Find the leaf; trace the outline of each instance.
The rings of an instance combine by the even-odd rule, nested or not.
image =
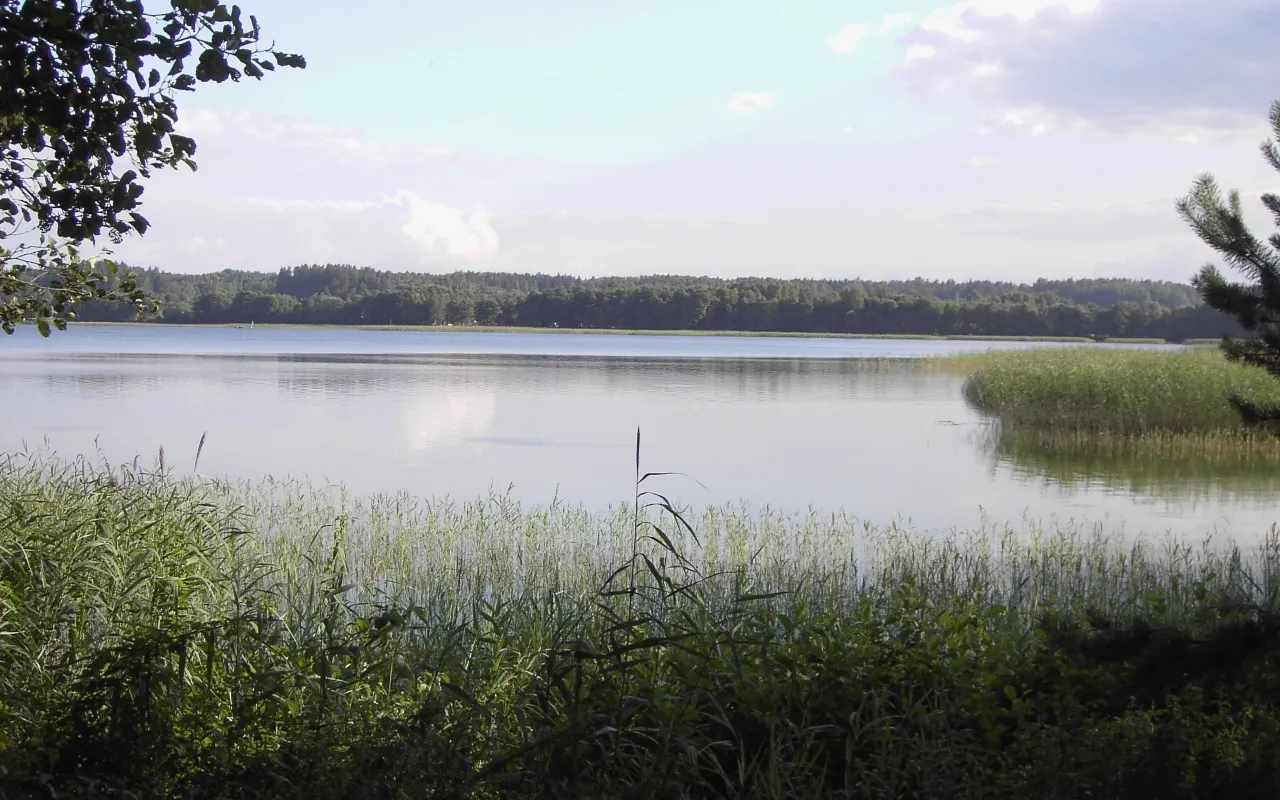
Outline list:
[[[441,680],[441,688],[461,699],[470,706],[479,711],[487,716],[491,716],[489,711],[470,693],[461,687],[446,680]]]
[[[658,538],[652,537],[646,537],[658,544],[674,556],[683,560],[678,549],[666,533],[657,525],[650,526],[656,533]]]
[[[195,74],[195,79],[200,82],[212,82],[221,83],[226,81],[231,73],[230,67],[227,63],[225,54],[220,50],[211,48],[203,51],[198,58]]]
[[[295,68],[301,69],[306,67],[306,60],[300,55],[275,52],[271,53],[279,66]]]
[[[772,592],[750,593],[738,596],[734,599],[734,603],[744,603],[777,598],[793,594],[793,591],[776,591]]]

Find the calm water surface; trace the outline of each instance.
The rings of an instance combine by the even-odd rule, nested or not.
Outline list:
[[[494,488],[535,503],[559,497],[604,506],[630,495],[636,426],[644,429],[643,468],[682,471],[702,483],[671,477],[662,488],[693,504],[746,501],[794,510],[842,508],[875,523],[904,520],[926,529],[1065,517],[1138,531],[1202,535],[1216,529],[1245,539],[1260,535],[1274,522],[1280,480],[1199,475],[1130,479],[1121,471],[1072,471],[995,450],[988,423],[961,399],[961,377],[920,371],[909,359],[948,353],[1055,344],[958,341],[519,334],[80,326],[44,341],[28,329],[0,342],[0,402],[21,414],[4,418],[0,450],[50,446],[63,455],[100,452],[116,463],[140,456],[150,464],[162,445],[169,465],[189,472],[201,434],[208,432],[198,471],[237,478],[298,476],[344,484],[356,493],[404,490],[420,495],[470,498]]]

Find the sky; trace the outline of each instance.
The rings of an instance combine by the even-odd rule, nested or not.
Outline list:
[[[420,0],[244,0],[270,41],[305,56],[309,66],[235,84],[207,85],[179,98],[181,131],[196,138],[198,170],[159,173],[149,182],[143,209],[153,228],[111,249],[120,261],[181,272],[276,269],[306,263],[345,263],[399,271],[483,270],[592,275],[678,274],[871,279],[903,278],[1032,280],[1042,277],[1129,277],[1186,280],[1214,256],[1180,220],[1172,205],[1204,170],[1244,195],[1248,220],[1264,230],[1271,220],[1256,198],[1275,180],[1259,154],[1271,102],[1280,97],[1280,4],[1269,0],[972,0],[951,4],[809,0],[473,0],[467,3]]]

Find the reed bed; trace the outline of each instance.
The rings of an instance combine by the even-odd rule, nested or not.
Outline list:
[[[1164,446],[1158,437],[1191,435],[1205,437],[1211,445],[1225,446],[1250,435],[1228,400],[1233,394],[1258,403],[1280,403],[1280,383],[1262,370],[1226,361],[1222,354],[1214,349],[1192,348],[1174,352],[1068,349],[998,352],[943,360],[943,366],[972,373],[964,386],[965,397],[975,408],[998,417],[1005,426],[1059,433],[1077,432],[1150,437],[1151,444]]]
[[[335,488],[286,481],[236,485],[48,456],[16,455],[0,463],[0,787],[4,796],[295,797],[1130,797],[1271,796],[1280,789],[1276,606],[1280,575],[1280,539],[1274,530],[1251,542],[1143,540],[1090,526],[987,525],[976,531],[919,531],[867,524],[847,515],[787,515],[746,505],[708,510],[695,518],[665,502],[637,469],[636,502],[601,513],[570,504],[527,508],[500,494],[458,504],[397,495],[355,499]]]
[[[1023,628],[1033,628],[1047,608],[1091,608],[1110,616],[1146,615],[1145,599],[1167,594],[1164,623],[1186,623],[1196,612],[1198,596],[1177,592],[1202,576],[1214,575],[1214,590],[1241,595],[1250,584],[1267,596],[1280,573],[1272,574],[1273,531],[1255,531],[1249,546],[1208,538],[1192,542],[1146,537],[1073,520],[988,522],[976,529],[915,530],[899,524],[876,525],[843,512],[794,514],[744,504],[707,508],[689,519],[691,530],[674,524],[662,527],[685,568],[701,576],[721,576],[706,582],[702,599],[720,607],[733,603],[739,591],[786,591],[787,603],[803,605],[813,614],[847,613],[905,583],[916,583],[932,603],[980,595]],[[204,491],[216,493],[215,505],[239,507],[276,567],[272,583],[287,587],[306,584],[321,557],[338,547],[352,602],[427,603],[437,588],[462,610],[493,597],[530,601],[552,587],[563,596],[593,598],[613,570],[630,558],[636,516],[629,504],[598,512],[572,503],[527,507],[501,493],[467,502],[425,500],[402,494],[357,498],[297,481],[266,484],[206,484]],[[675,558],[661,545],[643,551],[655,562]],[[1189,570],[1175,579],[1169,566],[1176,561]]]

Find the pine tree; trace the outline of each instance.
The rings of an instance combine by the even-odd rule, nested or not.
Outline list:
[[[1208,173],[1196,178],[1190,193],[1176,203],[1177,210],[1202,240],[1221,254],[1227,263],[1246,276],[1247,282],[1230,281],[1212,263],[1203,267],[1192,282],[1208,307],[1235,317],[1245,330],[1256,334],[1256,338],[1240,339],[1224,337],[1222,348],[1228,360],[1261,367],[1280,380],[1280,233],[1272,234],[1265,243],[1254,237],[1243,220],[1239,192],[1233,189],[1224,201],[1215,179]],[[1262,406],[1234,396],[1231,401],[1246,423],[1264,426],[1280,431],[1280,406]],[[1271,106],[1270,119],[1274,139],[1265,140],[1260,147],[1263,158],[1280,173],[1280,100]],[[1280,227],[1280,195],[1265,193],[1261,199]]]

